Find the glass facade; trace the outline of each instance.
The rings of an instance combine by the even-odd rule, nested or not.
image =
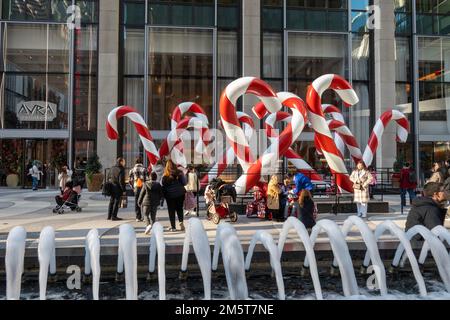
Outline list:
[[[368,1],[326,0],[319,1],[307,0],[287,0],[285,8],[283,0],[263,0],[261,9],[262,29],[262,77],[272,85],[275,90],[282,91],[286,90],[292,92],[305,99],[308,85],[321,75],[331,73],[338,74],[350,80],[360,99],[360,103],[350,109],[344,108],[338,97],[331,91],[326,92],[323,97],[323,103],[329,103],[340,107],[357,138],[361,146],[366,146],[369,137],[370,111],[374,108],[370,89],[371,70],[370,66],[372,57],[370,47],[370,33],[366,26]],[[311,165],[320,166],[320,159],[315,152],[312,134],[302,136],[297,144],[297,150]],[[348,155],[346,156],[348,165],[352,165]]]
[[[0,128],[0,134],[13,138],[14,140],[3,139],[3,145],[9,145],[13,141],[20,146],[16,169],[9,168],[9,173],[18,173],[21,177],[21,183],[25,182],[23,164],[29,160],[39,160],[50,171],[57,169],[62,165],[68,164],[70,157],[76,153],[84,154],[85,143],[95,146],[97,131],[97,79],[98,1],[52,0],[32,0],[28,1],[14,0],[2,0],[1,4],[0,23]],[[81,15],[80,28],[70,28],[67,23],[70,16],[70,10],[73,5],[77,6]],[[92,153],[96,148],[89,147]],[[38,141],[50,141],[43,144]]]
[[[195,102],[202,106],[206,113],[212,127],[216,123],[218,112],[217,106],[221,90],[230,82],[241,75],[240,54],[241,26],[240,20],[241,8],[241,1],[236,0],[174,1],[148,1],[123,1],[121,33],[122,37],[123,67],[122,87],[123,91],[123,104],[134,106],[146,119],[154,135],[157,147],[167,135],[170,125],[171,113],[176,106],[183,102]],[[130,123],[124,122],[123,131],[122,152],[128,163],[133,163],[134,159],[142,152],[138,136]]]

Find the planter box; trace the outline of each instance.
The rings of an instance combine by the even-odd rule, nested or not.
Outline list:
[[[103,177],[104,177],[102,173],[98,173],[100,174],[95,174],[92,176],[92,180],[91,180],[88,178],[86,179],[88,191],[91,192],[97,192],[101,191],[101,187],[103,182]]]
[[[10,187],[14,188],[18,186],[19,182],[19,176],[16,174],[9,174],[6,179],[6,183],[8,187]]]

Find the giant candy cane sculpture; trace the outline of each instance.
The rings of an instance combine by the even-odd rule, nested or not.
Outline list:
[[[374,128],[363,156],[363,160],[366,165],[367,166],[371,165],[375,154],[383,135],[385,128],[391,121],[395,121],[397,124],[397,142],[406,142],[407,140],[410,128],[409,122],[407,118],[404,114],[399,111],[395,110],[391,110],[382,114],[382,115],[377,122]]]
[[[299,171],[314,181],[323,181],[322,177],[296,152],[291,148],[289,148],[285,155],[286,159],[292,163]],[[292,115],[286,112],[281,111],[279,112],[270,114],[266,119],[265,123],[265,127],[268,138],[271,140],[277,141],[279,138],[278,132],[275,129],[275,123],[281,121],[289,124],[292,120]],[[254,106],[254,110],[261,110],[261,106]]]
[[[326,121],[322,107],[321,97],[324,92],[329,89],[333,90],[339,95],[346,105],[350,106],[356,104],[359,100],[355,92],[351,87],[349,83],[341,77],[336,75],[329,74],[320,77],[314,81],[308,89],[307,96],[307,105],[309,109],[309,117],[313,128],[316,133],[319,146],[327,161],[333,174],[335,175],[337,185],[341,191],[353,192],[353,186],[348,176],[343,157],[333,141],[333,137]]]
[[[217,161],[209,171],[207,175],[202,178],[201,183],[202,186],[207,184],[215,178],[220,176],[224,172],[228,166],[233,164],[236,158],[233,147],[231,147],[224,153],[222,153],[217,156]],[[251,139],[254,133],[254,123],[252,118],[247,114],[243,112],[237,112],[238,120],[242,125],[244,130],[244,134],[248,142]]]
[[[132,107],[128,106],[122,106],[114,109],[109,113],[106,125],[106,132],[109,139],[113,140],[117,140],[119,136],[117,128],[117,121],[122,118],[126,117],[132,121],[138,133],[150,163],[154,166],[159,159],[159,155],[150,132],[144,120],[140,114]]]
[[[288,149],[301,133],[305,125],[307,117],[306,112],[306,108],[302,100],[298,97],[290,93],[281,93],[276,95],[269,85],[261,80],[254,78],[242,78],[233,82],[227,87],[222,95],[220,103],[220,112],[222,121],[227,137],[231,142],[239,160],[246,173],[236,181],[236,190],[238,194],[243,194],[247,192],[260,181],[261,177],[272,171],[274,161],[280,156],[284,155]],[[275,113],[281,110],[283,104],[292,109],[293,115],[293,119],[280,136],[278,145],[272,144],[261,157],[254,163],[247,161],[250,150],[248,143],[244,138],[243,131],[237,119],[235,104],[238,98],[242,95],[248,93],[256,95],[263,103],[269,113]]]

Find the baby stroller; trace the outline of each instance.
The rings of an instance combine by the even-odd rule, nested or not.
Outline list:
[[[207,201],[207,218],[217,225],[223,219],[229,218],[232,223],[234,223],[238,220],[238,216],[236,212],[232,212],[229,208],[229,204],[236,202],[237,195],[234,186],[226,183],[220,179],[214,179],[207,187],[205,191],[205,198]]]
[[[82,188],[78,180],[73,182],[69,182],[67,183],[62,195],[55,196],[55,200],[57,204],[55,208],[53,209],[53,213],[64,214],[66,210],[76,211],[81,213],[82,209],[78,204],[81,197],[81,192]]]
[[[263,190],[259,187],[255,186],[253,189],[253,201],[247,204],[246,209],[246,214],[248,218],[254,218],[265,219],[266,217],[267,206],[266,205],[266,199],[264,194],[264,190]]]
[[[288,192],[287,200],[287,204],[285,208],[284,217],[287,218],[291,216],[298,218],[300,217],[300,207],[298,202],[299,198],[293,191]]]

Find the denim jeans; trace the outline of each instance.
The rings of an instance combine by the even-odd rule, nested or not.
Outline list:
[[[33,190],[37,190],[38,184],[38,179],[36,177],[32,177],[32,188]]]
[[[411,204],[413,199],[416,198],[415,190],[413,189],[401,189],[401,202],[402,206],[406,206],[406,193],[410,194],[409,195],[410,203]]]

